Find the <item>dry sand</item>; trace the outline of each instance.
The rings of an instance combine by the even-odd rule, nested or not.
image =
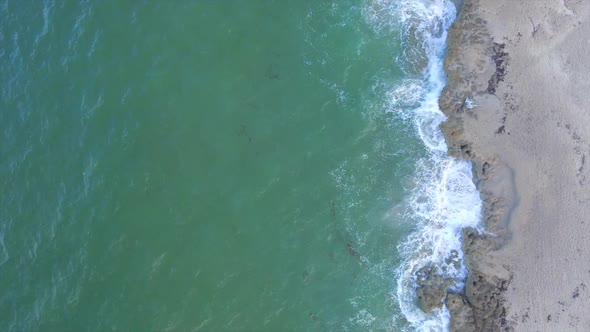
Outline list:
[[[449,143],[449,151],[452,155],[472,160],[477,183],[484,201],[484,218],[489,234],[481,235],[472,230],[465,230],[463,239],[467,265],[470,271],[464,294],[450,294],[446,301],[452,315],[452,331],[590,331],[590,0],[466,0],[459,16],[449,33],[449,46],[445,63],[448,81],[440,101],[441,108],[450,118],[442,127]]]

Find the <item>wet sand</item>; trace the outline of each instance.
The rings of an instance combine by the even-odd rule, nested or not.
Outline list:
[[[450,119],[442,125],[452,155],[474,161],[474,178],[484,201],[483,219],[488,233],[483,235],[467,228],[463,235],[463,244],[469,275],[464,293],[447,295],[446,302],[451,314],[451,330],[459,331],[590,331],[590,16],[590,0],[465,0],[457,20],[450,30],[445,68],[448,76],[447,86],[440,99],[440,106]]]

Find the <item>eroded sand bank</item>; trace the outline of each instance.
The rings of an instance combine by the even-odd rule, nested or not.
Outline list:
[[[484,220],[489,234],[481,235],[467,228],[462,236],[469,274],[464,294],[449,294],[445,300],[452,316],[451,329],[455,331],[590,331],[590,20],[590,0],[465,0],[459,16],[449,32],[448,48],[445,66],[448,76],[447,85],[440,100],[441,108],[450,119],[442,125],[452,156],[473,160],[475,179],[484,201]]]

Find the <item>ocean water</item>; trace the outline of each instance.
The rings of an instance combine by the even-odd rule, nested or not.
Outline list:
[[[478,225],[481,202],[472,182],[470,164],[449,158],[438,124],[445,119],[436,102],[445,82],[442,68],[446,31],[457,13],[449,0],[417,0],[181,1],[1,0],[0,11],[0,331],[447,331],[449,313],[443,308],[426,316],[416,307],[414,273],[423,266],[435,263],[448,277],[464,278],[459,236],[461,227]]]

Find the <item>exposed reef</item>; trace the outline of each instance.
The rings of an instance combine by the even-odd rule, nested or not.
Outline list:
[[[472,139],[464,135],[464,127],[466,119],[477,116],[468,101],[486,95],[494,95],[509,70],[510,56],[505,50],[505,45],[494,41],[486,29],[485,22],[478,14],[477,1],[467,0],[463,5],[456,20],[449,30],[447,43],[448,47],[444,65],[447,76],[447,83],[440,97],[439,106],[448,119],[440,125],[447,142],[449,156],[472,161],[474,181],[480,192],[483,203],[482,214],[485,232],[481,233],[471,228],[464,229],[462,235],[462,246],[465,264],[469,272],[464,289],[458,293],[448,291],[448,280],[436,277],[436,272],[431,268],[419,272],[429,274],[428,281],[418,279],[417,293],[420,306],[426,313],[444,301],[451,315],[451,331],[509,331],[513,328],[507,317],[507,312],[503,295],[511,281],[510,268],[501,264],[495,260],[494,254],[509,238],[507,227],[511,211],[517,203],[513,175],[511,169],[494,156],[482,153],[475,148]]]

